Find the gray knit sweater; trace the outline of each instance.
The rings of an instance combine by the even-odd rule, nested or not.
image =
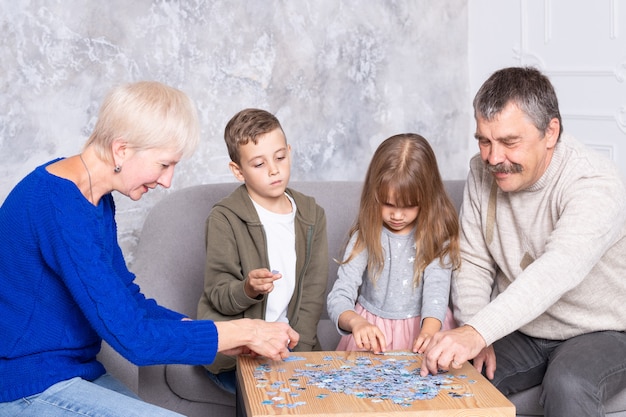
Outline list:
[[[455,317],[459,322],[473,326],[489,344],[516,330],[534,337],[561,340],[589,332],[604,330],[626,331],[626,193],[623,181],[612,163],[570,137],[563,135],[556,148],[547,171],[532,187],[519,192],[505,193],[498,188],[478,155],[472,159],[461,214],[461,245],[462,265],[452,279],[452,295]]]

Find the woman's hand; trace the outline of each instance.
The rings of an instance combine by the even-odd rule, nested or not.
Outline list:
[[[297,344],[299,340],[299,334],[286,323],[280,322],[271,323],[261,320],[253,320],[254,337],[251,342],[246,345],[250,351],[259,355],[275,360],[281,360],[289,356],[290,349],[293,349]]]
[[[263,356],[273,360],[282,360],[289,356],[289,350],[295,347],[299,340],[299,334],[286,323],[280,322],[274,322],[272,323],[257,319],[240,319],[232,321],[215,322],[218,332],[218,351],[225,354],[234,355],[245,353],[249,353],[255,355]]]

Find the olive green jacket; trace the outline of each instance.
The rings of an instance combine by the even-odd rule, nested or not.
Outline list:
[[[265,232],[245,186],[242,185],[213,207],[206,222],[206,245],[207,253],[204,289],[199,302],[197,318],[221,321],[243,318],[264,319],[267,296],[263,295],[256,298],[249,298],[244,291],[245,280],[250,270],[269,267]],[[296,286],[288,308],[289,323],[301,336],[295,351],[321,350],[317,335],[317,327],[324,305],[328,275],[328,248],[325,211],[312,198],[289,188],[285,191],[294,199],[297,209],[295,219],[296,263]],[[235,369],[236,358],[218,353],[214,362],[205,368],[214,373]]]

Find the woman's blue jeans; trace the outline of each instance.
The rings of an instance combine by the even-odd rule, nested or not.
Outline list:
[[[496,355],[496,372],[492,382],[504,395],[510,395],[538,385],[542,387],[541,402],[546,417],[597,416],[605,416],[604,403],[610,398],[626,388],[626,333],[615,331],[602,331],[582,335],[561,341],[533,338],[518,332],[513,333],[493,344]]]
[[[141,400],[131,391],[120,382],[108,374],[106,374],[92,382],[79,378],[75,378],[57,383],[41,393],[10,402],[0,403],[0,417],[75,417],[79,416],[102,417],[173,417],[181,415],[145,402]]]

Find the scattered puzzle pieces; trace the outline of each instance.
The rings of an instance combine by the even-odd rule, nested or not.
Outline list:
[[[334,393],[341,393],[374,402],[390,401],[401,406],[409,407],[415,401],[434,399],[443,389],[451,398],[461,398],[474,395],[467,392],[462,392],[463,386],[459,380],[466,379],[466,375],[455,376],[442,371],[437,375],[419,376],[420,368],[416,366],[415,354],[410,352],[389,352],[375,357],[358,356],[352,360],[346,360],[339,356],[324,356],[325,363],[317,364],[307,363],[301,368],[296,368],[292,376],[286,381],[275,381],[270,384],[266,374],[272,371],[280,373],[282,368],[277,369],[268,363],[260,364],[255,370],[254,376],[256,380],[258,389],[265,389],[268,399],[262,401],[263,405],[281,408],[287,407],[291,408],[306,404],[303,400],[289,404],[285,397],[297,398],[300,394],[295,391],[305,390],[307,386],[313,386]],[[303,357],[291,356],[285,362],[305,360]],[[317,399],[327,398],[328,394],[318,394]],[[343,362],[340,366],[336,366],[335,360]]]

